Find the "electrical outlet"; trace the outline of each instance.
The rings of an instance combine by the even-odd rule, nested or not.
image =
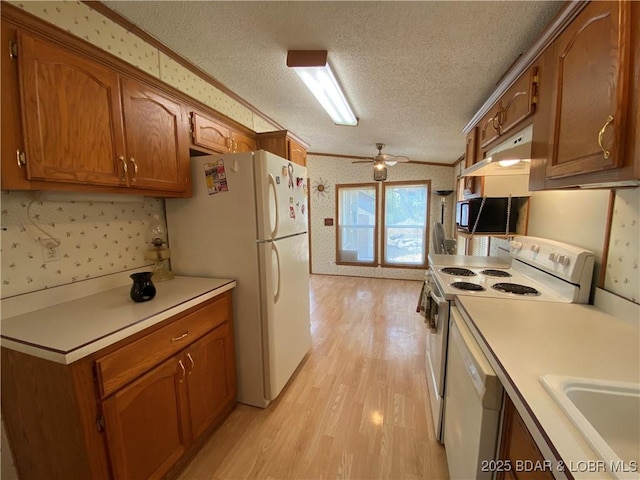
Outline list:
[[[59,261],[60,259],[59,247],[60,241],[56,239],[44,239],[40,241],[42,253],[44,263]]]

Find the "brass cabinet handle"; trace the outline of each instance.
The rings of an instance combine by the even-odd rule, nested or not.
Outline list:
[[[500,128],[501,122],[500,117],[503,111],[501,110],[497,112],[495,116],[491,119],[493,128],[500,134]]]
[[[179,341],[187,337],[189,333],[188,329],[184,334],[180,335],[181,336],[171,338],[171,343]]]
[[[16,157],[18,166],[21,168],[26,165],[26,161],[24,152],[17,150],[16,153]]]
[[[186,375],[186,370],[182,360],[179,360],[178,363],[182,371],[182,374],[180,380],[180,382],[181,384]]]
[[[506,106],[502,111],[505,115],[515,100],[515,99],[519,97],[520,96],[525,95],[528,93],[525,91],[520,91],[515,93],[509,101]]]
[[[231,137],[225,137],[225,145],[228,151],[231,151]]]
[[[187,353],[187,357],[191,363],[191,368],[188,373],[190,376],[195,366],[195,363],[193,358],[190,353]]]
[[[119,178],[123,181],[126,182],[127,180],[128,172],[128,168],[127,163],[125,160],[124,156],[119,156],[118,158],[121,162],[123,166],[123,175]]]
[[[610,157],[611,153],[610,151],[606,149],[603,145],[603,137],[606,130],[609,125],[613,122],[615,116],[609,115],[605,123],[600,131],[598,135],[598,143],[603,153],[603,157],[604,159],[608,159]]]
[[[137,180],[138,166],[136,161],[134,157],[129,158],[129,162],[132,162],[134,167],[134,173],[131,179],[133,183],[134,182]]]

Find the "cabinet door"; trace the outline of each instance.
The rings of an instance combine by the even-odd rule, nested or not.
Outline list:
[[[126,184],[123,168],[124,143],[121,122],[120,91],[117,74],[105,67],[85,57],[43,40],[23,33],[18,35],[20,85],[22,100],[22,116],[25,138],[27,177],[32,180],[39,180],[112,186]]]
[[[242,134],[238,132],[231,132],[231,138],[232,152],[236,153],[239,152],[246,152],[255,151],[257,148],[256,141],[252,138],[246,135]]]
[[[501,135],[508,133],[511,129],[530,116],[534,113],[535,105],[535,92],[537,77],[536,79],[537,69],[531,68],[520,77],[506,92],[502,99],[503,108],[501,116],[501,126],[500,131]]]
[[[528,471],[522,470],[516,471],[515,467],[517,463],[521,464],[526,461],[532,462],[533,464],[544,465],[545,460],[534,441],[530,433],[509,397],[505,395],[505,400],[503,416],[501,442],[499,450],[499,460],[505,460],[509,462],[512,468],[511,472],[500,471],[497,475],[497,480],[508,479],[533,480],[542,480],[546,479],[553,480],[554,476],[550,471],[544,470],[543,471],[537,470]]]
[[[186,369],[181,355],[169,359],[103,401],[103,409],[110,457],[115,478],[128,479],[152,479],[161,478],[182,455],[190,441],[187,411]]]
[[[553,147],[547,166],[547,178],[557,178],[582,173],[595,172],[620,167],[623,163],[623,134],[626,123],[626,107],[628,100],[628,86],[627,77],[629,70],[630,2],[590,2],[554,43],[555,55],[558,69],[554,87],[555,103],[552,114],[555,121],[552,126],[551,143]]]
[[[179,192],[186,190],[189,184],[190,173],[189,166],[188,122],[181,105],[152,88],[127,78],[122,78],[122,98],[127,152],[126,159],[130,186],[136,187]]]
[[[474,126],[471,131],[467,134],[466,139],[465,162],[465,168],[472,166],[476,161],[477,138],[477,134],[478,128]]]
[[[501,101],[491,108],[479,123],[478,126],[479,132],[478,132],[480,147],[484,148],[500,136],[500,118],[502,107]]]
[[[288,140],[288,159],[294,163],[304,166],[306,166],[306,150],[301,144],[290,138]]]
[[[232,336],[232,331],[229,323],[225,323],[193,344],[185,350],[185,358],[188,374],[189,408],[192,430],[194,439],[201,435],[219,416],[228,404],[234,400],[236,394],[235,371],[235,365]]]
[[[207,117],[205,117],[195,112],[191,112],[192,132],[192,143],[199,146],[221,153],[228,153],[231,149],[231,141],[229,128]]]

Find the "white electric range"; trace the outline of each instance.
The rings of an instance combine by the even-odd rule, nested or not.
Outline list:
[[[505,253],[511,261],[510,266],[503,259],[490,257],[471,257],[451,256],[451,265],[447,265],[445,256],[439,256],[427,272],[421,305],[428,328],[426,346],[426,365],[431,407],[436,437],[442,442],[447,349],[448,345],[450,308],[457,296],[464,295],[566,303],[588,303],[595,257],[593,252],[568,244],[538,237],[516,236],[509,242],[509,251]]]

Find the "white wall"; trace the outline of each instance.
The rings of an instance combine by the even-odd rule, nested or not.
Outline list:
[[[370,164],[353,164],[349,159],[326,156],[315,156],[309,155],[307,159],[308,174],[310,181],[311,260],[313,273],[375,277],[383,278],[424,279],[424,271],[420,269],[406,269],[336,265],[336,213],[335,184],[373,183],[373,171]],[[387,181],[431,180],[431,193],[436,190],[452,190],[454,182],[451,167],[413,164],[398,164],[388,168]],[[441,213],[440,198],[432,194],[430,198],[430,224],[440,219]],[[451,194],[447,199],[444,225],[451,226],[451,221],[454,198]],[[324,226],[324,218],[334,219],[334,226]],[[328,187],[324,194],[318,192],[317,188],[320,183]],[[448,230],[447,237],[452,234]]]
[[[596,257],[596,265],[594,273],[594,284],[600,273],[605,237],[606,223],[609,200],[609,190],[570,190],[566,191],[556,191],[534,192],[530,199],[530,206],[528,235],[546,238],[572,244],[593,251]]]

